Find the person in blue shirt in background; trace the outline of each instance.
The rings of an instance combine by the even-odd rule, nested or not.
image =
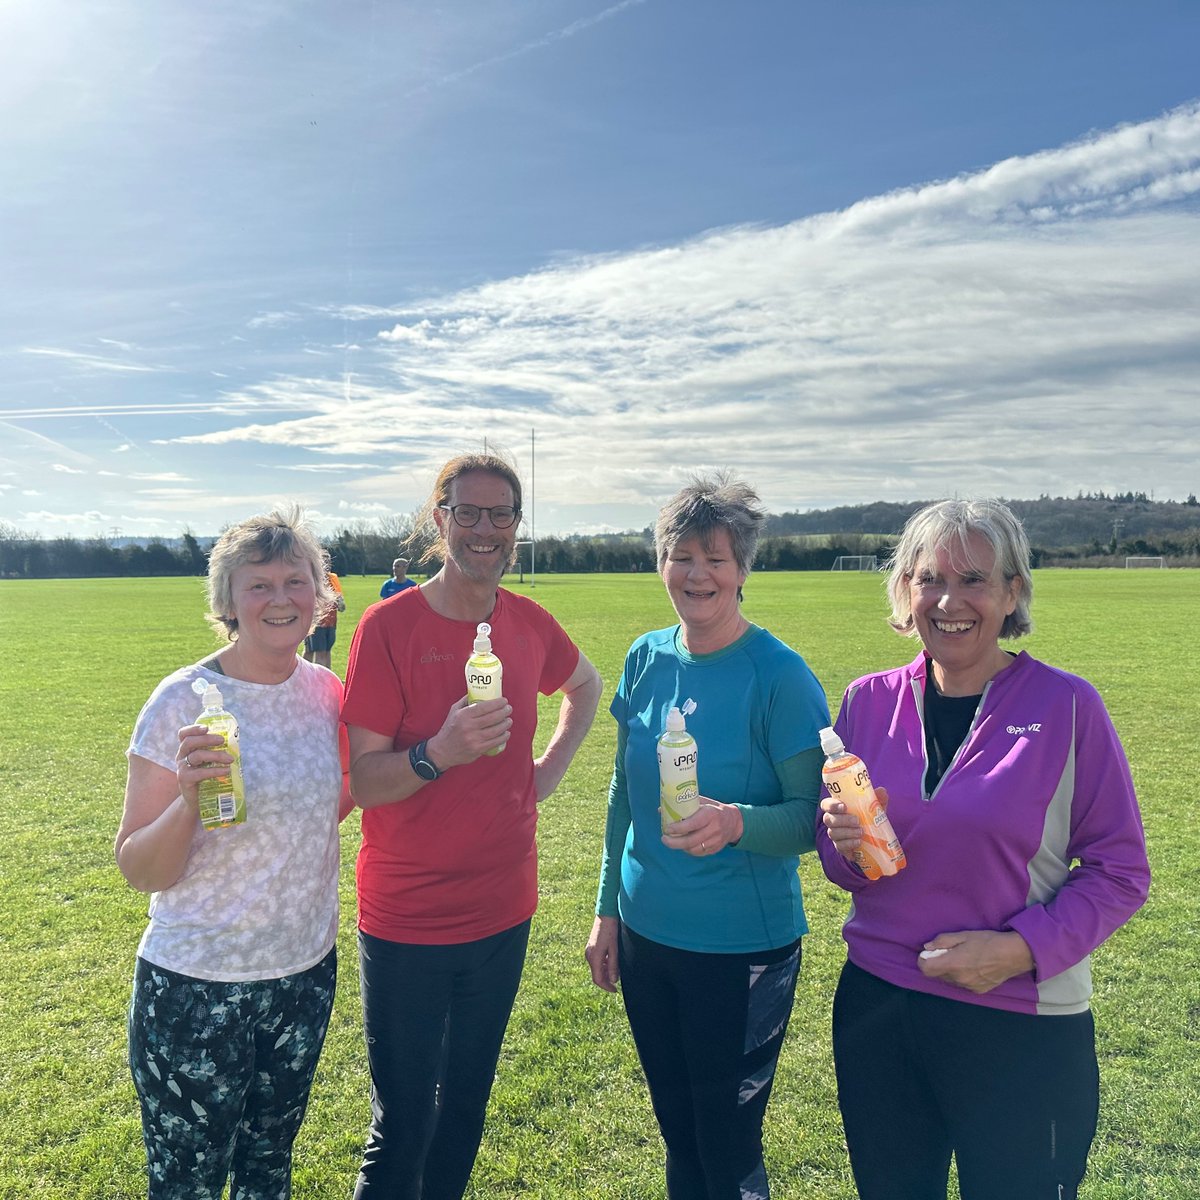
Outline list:
[[[406,574],[409,563],[407,559],[397,557],[392,564],[393,575],[385,581],[380,590],[380,598],[386,599],[416,585],[414,580],[407,578]]]
[[[766,514],[750,486],[719,475],[695,478],[661,510],[655,532],[657,563],[679,623],[639,637],[630,649],[611,708],[618,732],[595,921],[585,952],[594,984],[609,992],[620,989],[665,1145],[667,1194],[673,1200],[763,1200],[770,1195],[762,1151],[762,1126],[797,981],[805,919],[797,874],[799,853],[813,849],[822,760],[818,731],[830,723],[824,690],[799,654],[742,615],[741,599]],[[661,830],[657,744],[672,706],[688,713],[686,726],[697,742],[700,809]]]

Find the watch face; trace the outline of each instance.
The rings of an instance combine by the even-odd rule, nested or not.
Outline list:
[[[411,748],[409,752],[410,763],[415,773],[421,778],[427,781],[432,781],[438,778],[439,773],[433,764],[424,759],[425,743],[423,742]]]

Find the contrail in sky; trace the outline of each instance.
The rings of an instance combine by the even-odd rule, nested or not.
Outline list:
[[[592,16],[581,18],[560,29],[508,52],[493,56],[456,71],[448,73],[405,94],[405,99],[451,84],[488,67],[509,61],[571,37],[619,14],[626,9],[643,4],[648,0],[623,0]]]

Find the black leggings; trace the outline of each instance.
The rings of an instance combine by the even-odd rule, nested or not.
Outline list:
[[[336,951],[332,950],[313,968],[280,978],[240,982],[205,981],[176,973],[138,957],[128,1021],[130,1068],[140,1102],[151,1200],[220,1200],[228,1180],[232,1200],[278,1200],[291,1194],[292,1145],[302,1122],[331,1012],[336,984]]]
[[[1014,1013],[896,987],[846,962],[833,1002],[833,1043],[839,1100],[853,1172],[861,1200],[945,1200],[952,1153],[956,1159],[962,1200],[1073,1200],[1082,1178],[1098,1117],[1098,1075],[1091,1013],[1051,1016]]]
[[[447,945],[398,944],[359,932],[361,990],[370,1074],[372,1121],[354,1196],[358,1200],[459,1200],[465,1191],[482,1136],[485,1114],[505,1031],[521,977],[530,928],[530,921],[479,941]]]
[[[673,1200],[767,1200],[769,1189],[762,1152],[762,1127],[780,1050],[792,1007],[800,960],[800,941],[779,948],[745,954],[702,953],[671,948],[642,937],[621,923],[619,961],[623,999],[666,1149],[667,1194]]]

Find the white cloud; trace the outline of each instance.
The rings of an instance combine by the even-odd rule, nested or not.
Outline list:
[[[337,510],[342,513],[369,513],[373,514],[386,513],[393,511],[386,505],[381,503],[338,501]]]
[[[280,464],[275,469],[312,473],[327,473],[377,471],[382,470],[378,463],[352,463],[334,462],[332,463],[304,463]]]
[[[391,310],[356,307],[326,311],[337,322],[390,323],[356,359],[352,379],[279,377],[230,394],[231,409],[303,407],[313,415],[184,435],[179,442],[216,446],[249,442],[333,455],[388,456],[423,475],[445,456],[488,437],[522,448],[537,428],[539,491],[596,515],[616,504],[651,506],[697,466],[729,466],[751,478],[776,509],[932,496],[967,490],[1022,496],[1120,486],[1132,473],[1180,499],[1194,488],[1200,327],[1200,217],[1193,202],[1200,191],[1200,104],[963,177],[870,198],[848,209],[776,227],[733,227],[678,245],[579,260]],[[378,496],[378,480],[362,481],[361,495]]]
[[[377,336],[382,340],[398,343],[407,342],[420,345],[428,344],[430,340],[429,333],[435,327],[430,320],[426,319],[411,325],[398,324],[389,330],[380,331]]]
[[[290,312],[275,311],[260,314],[247,322],[247,326],[252,329],[275,328],[282,328],[295,323],[301,318],[299,314]]]
[[[61,360],[84,373],[107,372],[152,373],[169,372],[171,367],[133,362],[80,351],[54,347],[29,346],[22,348],[25,354],[48,357]]]
[[[24,512],[21,516],[25,522],[59,527],[65,531],[73,530],[98,524],[106,524],[110,520],[107,516],[95,510],[75,512],[58,512],[46,510]]]
[[[786,225],[732,225],[682,243],[561,261],[534,272],[390,306],[356,302],[352,280],[347,305],[307,303],[283,312],[279,293],[263,292],[262,311],[236,334],[190,326],[192,307],[163,334],[133,325],[69,346],[26,344],[12,359],[34,367],[0,420],[0,466],[16,484],[55,468],[54,497],[77,514],[92,504],[150,514],[119,518],[129,526],[190,523],[202,532],[275,503],[288,480],[325,519],[408,510],[421,501],[440,461],[485,439],[512,452],[528,478],[530,433],[536,429],[539,531],[646,524],[660,500],[694,469],[728,466],[754,482],[774,510],[974,492],[1024,496],[1143,488],[1180,499],[1194,491],[1200,384],[1200,105],[958,177],[910,187]],[[18,420],[63,432],[55,441],[11,423]]]

